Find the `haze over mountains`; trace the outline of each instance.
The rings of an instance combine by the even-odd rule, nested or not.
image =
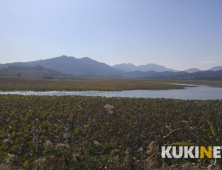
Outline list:
[[[0,68],[2,73],[5,71],[9,72],[13,72],[13,68],[15,71],[15,65],[18,73],[18,69],[23,70],[23,75],[30,75],[26,73],[25,74],[25,70],[30,72],[31,69],[33,73],[36,69],[36,73],[39,71],[43,72],[38,75],[42,75],[44,70],[49,74],[56,77],[60,77],[61,76],[66,77],[72,75],[72,76],[85,77],[121,78],[146,78],[151,79],[149,78],[156,79],[154,78],[163,79],[201,79],[222,80],[222,66],[218,66],[214,67],[209,70],[205,71],[201,71],[196,68],[191,68],[184,71],[179,71],[155,64],[148,64],[144,65],[136,66],[132,64],[117,64],[112,67],[104,63],[93,60],[87,57],[81,58],[70,57],[63,55],[64,56],[48,59],[29,62],[19,62],[3,64],[0,64]],[[30,67],[26,69],[23,67]],[[42,66],[40,67],[34,67],[36,66]],[[7,68],[9,69],[2,69]]]

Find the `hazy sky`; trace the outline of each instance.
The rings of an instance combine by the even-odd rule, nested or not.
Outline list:
[[[138,65],[153,63],[180,70],[195,67],[202,69],[207,69],[215,66],[222,65],[222,0],[87,0],[21,0],[17,1],[13,0],[0,0],[0,63],[4,63],[22,61],[31,61],[56,57],[62,55],[73,56],[77,58],[88,57],[101,62],[111,65],[123,63],[131,63]]]

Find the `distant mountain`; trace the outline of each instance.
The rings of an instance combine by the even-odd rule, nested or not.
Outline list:
[[[191,68],[184,70],[184,71],[188,73],[192,73],[196,72],[201,71],[200,69],[196,68]],[[209,70],[213,71],[217,71],[222,70],[222,66],[216,66],[209,69]]]
[[[174,72],[167,71],[163,72],[157,72],[153,71],[143,72],[139,71],[131,72],[125,72],[124,75],[125,78],[137,78],[154,79],[170,79],[187,80],[222,80],[222,70],[217,71],[213,71],[210,70],[206,71],[200,71],[192,73],[188,73],[184,71]]]
[[[201,71],[200,69],[196,68],[190,68],[185,70],[184,71],[188,73],[192,73],[196,72]]]
[[[154,71],[158,72],[169,71],[176,72],[176,70],[167,68],[163,66],[151,63],[144,65],[142,65],[136,66],[130,63],[128,64],[117,64],[112,67],[119,69],[120,70],[126,71],[124,72],[140,71],[146,72],[147,71]]]
[[[10,66],[7,68],[2,68],[0,71],[0,76],[10,76],[27,77],[71,77],[71,75],[67,75],[50,69],[47,69],[41,66],[28,67],[22,66]]]
[[[188,75],[183,76],[180,78],[184,79],[199,80],[222,80],[222,70],[214,71],[209,70],[205,71],[200,71],[192,73],[191,73]]]
[[[148,71],[146,72],[137,71],[133,72],[126,72],[124,75],[124,77],[129,78],[140,78],[157,79],[179,79],[184,76],[188,75],[191,73],[183,72],[184,71],[176,72],[168,71],[162,72]]]
[[[49,59],[36,61],[28,62],[21,62],[4,64],[0,64],[0,68],[6,68],[10,66],[35,66],[40,65],[46,68],[47,68],[66,74],[71,74],[75,76],[97,77],[117,77],[121,75],[122,71],[114,68],[104,63],[98,62],[87,57],[82,58],[78,59],[74,57],[68,57],[64,55],[63,56]]]
[[[115,68],[121,70],[125,72],[137,71],[138,69],[136,68],[138,67],[130,63],[126,64],[117,64],[113,66]]]
[[[222,66],[217,66],[213,67],[210,69],[209,70],[213,71],[217,71],[222,70]]]

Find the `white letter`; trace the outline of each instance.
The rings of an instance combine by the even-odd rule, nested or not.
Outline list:
[[[177,147],[175,146],[173,146],[172,151],[173,157],[176,158],[181,158],[183,154],[183,147],[181,146],[179,146],[179,153],[178,154],[176,153]]]
[[[165,157],[166,154],[168,158],[172,158],[172,157],[169,152],[170,151],[172,146],[168,146],[166,151],[165,146],[162,146],[162,155],[161,153],[162,157],[162,158],[166,158]]]
[[[195,158],[199,158],[199,146],[195,146]]]
[[[194,155],[192,153],[193,148],[194,150],[194,146],[191,146],[188,150],[188,146],[184,146],[184,158],[188,158],[188,154],[190,158],[194,158]]]
[[[214,146],[213,149],[213,158],[221,158],[220,151],[220,146]]]

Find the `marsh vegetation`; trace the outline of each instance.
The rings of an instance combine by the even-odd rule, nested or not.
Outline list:
[[[222,145],[221,125],[222,113],[222,100],[203,100],[205,101],[191,100],[157,99],[127,98],[118,98],[67,96],[31,96],[9,95],[0,95],[0,150],[1,166],[7,166],[16,169],[105,169],[151,169],[159,168],[172,169],[172,165],[176,168],[180,166],[195,167],[206,167],[211,165],[211,160],[206,159],[200,160],[192,160],[170,159],[162,160],[159,153],[161,145],[170,145],[176,142],[187,142],[205,146],[212,145]],[[220,160],[217,160],[217,167],[221,164]],[[109,103],[113,108],[108,105]]]

